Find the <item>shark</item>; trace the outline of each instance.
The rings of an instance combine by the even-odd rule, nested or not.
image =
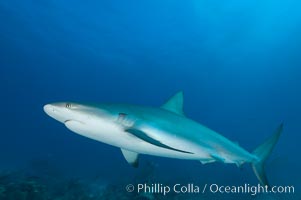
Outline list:
[[[265,173],[264,164],[271,153],[281,134],[283,129],[283,122],[279,125],[275,132],[252,152],[250,152],[243,148],[236,142],[231,141],[224,136],[209,128],[185,116],[183,109],[183,92],[180,91],[168,99],[164,104],[159,107],[143,106],[139,105],[106,103],[98,104],[87,104],[72,102],[63,102],[46,104],[43,109],[49,116],[62,123],[70,130],[80,135],[120,148],[125,160],[134,167],[138,167],[139,163],[139,155],[142,154],[188,160],[196,160],[204,164],[216,162],[235,164],[239,167],[245,163],[250,163],[257,178],[262,185],[269,185],[267,177]]]

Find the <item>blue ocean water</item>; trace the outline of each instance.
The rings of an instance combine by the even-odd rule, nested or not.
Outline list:
[[[300,199],[301,175],[299,170],[301,166],[300,150],[301,94],[301,4],[298,0],[282,1],[200,1],[196,0],[188,1],[123,1],[119,0],[107,1],[76,1],[69,2],[53,0],[43,1],[2,1],[0,3],[0,83],[1,94],[0,169],[6,173],[18,171],[37,174],[41,176],[51,171],[59,177],[72,177],[92,182],[97,179],[97,183],[121,185],[128,183],[135,177],[139,180],[151,175],[153,183],[163,182],[180,183],[215,183],[227,185],[235,185],[247,183],[257,184],[257,180],[248,164],[239,170],[236,166],[219,163],[203,165],[198,162],[146,156],[141,156],[141,167],[135,170],[128,165],[117,148],[76,135],[43,113],[43,104],[60,101],[97,102],[118,102],[152,106],[160,106],[172,95],[181,90],[184,92],[184,109],[187,116],[217,131],[233,141],[238,141],[241,146],[251,151],[273,132],[280,123],[284,121],[284,131],[266,166],[267,175],[273,185],[295,185],[295,195],[272,195],[276,199]],[[239,199],[240,195],[219,195],[219,199]],[[188,198],[214,198],[214,196],[193,195]],[[168,196],[159,198],[177,198]]]

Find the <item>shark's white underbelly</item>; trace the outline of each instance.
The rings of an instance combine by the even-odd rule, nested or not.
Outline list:
[[[176,149],[180,149],[192,153],[186,153],[160,147],[154,145],[136,137],[125,131],[120,127],[112,123],[108,123],[107,121],[102,121],[98,120],[96,121],[92,121],[87,124],[77,121],[69,121],[65,123],[66,127],[72,131],[83,136],[105,143],[111,145],[142,154],[182,159],[201,160],[207,160],[211,158],[209,153],[201,147],[187,141],[180,139],[175,138],[172,140],[169,139],[167,145],[171,146]]]

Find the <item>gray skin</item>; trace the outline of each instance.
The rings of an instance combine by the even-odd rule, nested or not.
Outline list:
[[[68,129],[83,136],[121,148],[123,154],[126,160],[135,167],[138,163],[138,155],[143,154],[182,159],[198,160],[204,164],[219,161],[225,163],[233,163],[239,166],[243,163],[252,163],[254,171],[261,183],[268,184],[263,169],[263,162],[270,153],[279,136],[281,131],[264,144],[259,147],[255,153],[250,153],[235,143],[214,131],[184,116],[183,111],[183,94],[180,92],[171,98],[162,106],[158,108],[123,104],[97,104],[59,103],[48,104],[44,106],[44,111],[53,118],[65,124]]]

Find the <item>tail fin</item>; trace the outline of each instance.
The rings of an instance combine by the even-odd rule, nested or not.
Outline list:
[[[283,124],[284,123],[280,124],[275,133],[271,136],[262,144],[256,148],[252,153],[258,157],[258,160],[257,160],[252,163],[252,167],[254,172],[261,184],[265,185],[269,185],[264,169],[264,165],[265,161],[268,157],[272,151],[280,136],[283,129]]]

